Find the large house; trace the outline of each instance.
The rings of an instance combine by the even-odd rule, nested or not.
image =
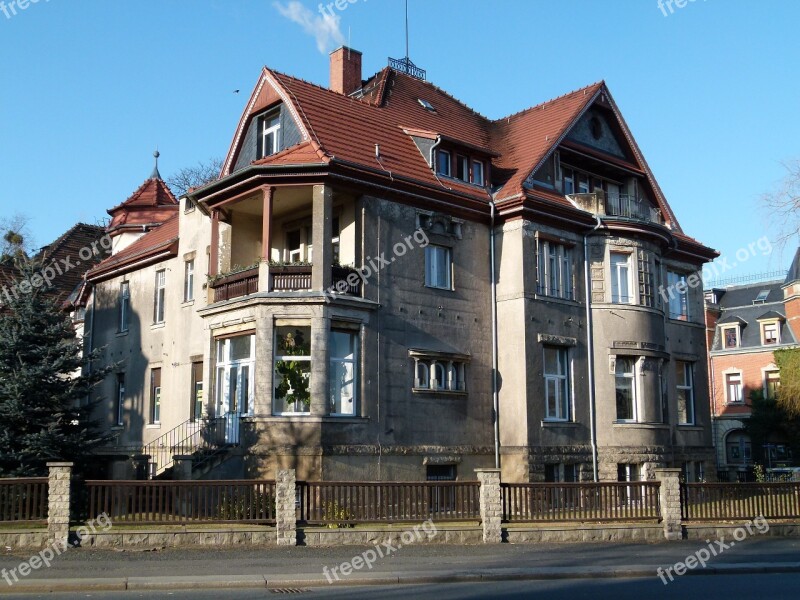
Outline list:
[[[94,290],[93,342],[118,369],[99,393],[108,398],[107,423],[119,436],[107,451],[110,477],[131,477],[133,464],[148,462],[151,476],[272,478],[277,467],[295,467],[301,479],[375,480],[474,479],[474,468],[500,465],[505,481],[627,480],[653,477],[653,468],[676,465],[697,474],[713,465],[702,289],[691,285],[692,275],[717,254],[684,233],[603,81],[498,120],[487,119],[426,80],[424,73],[405,58],[362,80],[360,52],[343,47],[331,54],[329,89],[265,68],[260,75],[234,133],[219,179],[175,199],[156,171],[131,198],[110,211],[115,254],[88,274]]]
[[[744,426],[751,415],[753,391],[759,392],[766,397],[774,397],[780,384],[780,373],[774,358],[774,350],[797,347],[800,336],[800,248],[785,279],[710,289],[705,292],[709,353],[709,366],[715,441],[719,478],[723,480],[746,480],[752,478],[752,469],[757,457],[767,467],[791,466],[792,458],[787,444],[780,438],[769,440],[766,448],[753,448],[753,443]]]

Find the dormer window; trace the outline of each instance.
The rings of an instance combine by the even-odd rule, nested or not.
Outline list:
[[[780,343],[780,325],[778,321],[768,322],[762,323],[761,329],[762,337],[762,345],[776,345]]]
[[[469,159],[466,157],[461,155],[457,155],[456,160],[456,177],[461,180],[468,183],[470,182],[469,163]]]
[[[722,328],[723,345],[724,349],[732,349],[740,347],[740,327],[737,325]]]
[[[451,175],[451,157],[449,152],[444,150],[437,150],[437,174],[448,177]]]
[[[485,182],[484,175],[484,165],[482,161],[474,160],[472,164],[472,183],[476,185],[483,186]]]
[[[280,148],[280,111],[273,111],[260,118],[260,124],[259,129],[260,133],[259,148],[259,158],[263,158],[269,156],[278,152]]]

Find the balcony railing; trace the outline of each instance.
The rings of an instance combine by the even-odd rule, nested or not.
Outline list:
[[[214,290],[214,302],[221,302],[248,295],[258,292],[259,273],[258,266],[241,272],[222,277],[210,283],[210,287]]]
[[[660,210],[653,207],[647,202],[632,195],[624,194],[606,194],[599,190],[592,193],[569,194],[569,197],[581,208],[598,215],[604,215],[660,224],[665,224]]]
[[[213,302],[221,302],[254,294],[259,291],[259,271],[257,267],[219,278],[209,284],[213,291]],[[310,291],[312,287],[312,265],[283,265],[281,266],[270,266],[270,292],[291,292]],[[360,274],[357,278],[348,278],[357,271],[348,267],[332,266],[332,290],[351,296],[361,297],[362,281]]]
[[[646,202],[639,199],[632,195],[622,194],[609,194],[606,199],[606,214],[609,216],[615,216],[657,223],[661,223],[661,215],[659,210],[652,207]]]

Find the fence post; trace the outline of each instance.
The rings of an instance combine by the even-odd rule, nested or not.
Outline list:
[[[480,485],[480,512],[482,524],[484,543],[502,543],[502,505],[500,469],[476,469]]]
[[[277,470],[276,487],[276,520],[277,544],[295,546],[297,542],[296,529],[296,473],[294,469]]]
[[[72,467],[73,462],[51,462],[46,464],[49,470],[48,493],[48,544],[60,544],[64,546],[68,543],[70,520],[70,502]]]
[[[660,481],[660,509],[665,538],[670,541],[682,540],[681,486],[680,481],[681,469],[675,468],[654,469],[656,479]]]

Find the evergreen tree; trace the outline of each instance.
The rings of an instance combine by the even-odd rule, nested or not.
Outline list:
[[[89,402],[90,392],[114,367],[108,367],[91,371],[82,368],[96,358],[98,353],[84,357],[82,351],[83,341],[77,338],[70,316],[61,310],[60,301],[46,294],[39,273],[41,265],[34,261],[18,261],[19,275],[15,292],[2,293],[0,309],[0,476],[41,476],[46,474],[46,462],[53,460],[74,461],[79,470],[90,460],[92,450],[108,442],[112,436],[101,433],[97,423],[91,420],[92,411],[99,401]]]

